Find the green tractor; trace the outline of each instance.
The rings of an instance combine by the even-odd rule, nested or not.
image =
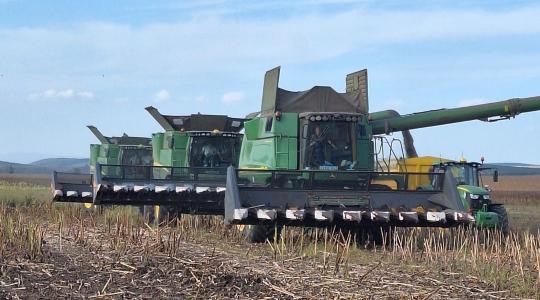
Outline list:
[[[121,171],[128,174],[135,174],[141,170],[133,166],[146,165],[152,165],[152,154],[151,139],[143,137],[134,137],[124,134],[119,137],[105,137],[94,125],[87,126],[101,143],[90,145],[89,174],[80,174],[61,172],[53,172],[52,181],[53,201],[58,202],[67,202],[84,203],[86,207],[90,208],[93,201],[93,179],[96,169],[96,165],[103,164],[125,165],[126,167]],[[119,174],[120,170],[112,168],[105,168],[100,172],[107,173]]]
[[[505,234],[508,234],[509,228],[508,214],[503,204],[493,202],[488,188],[482,185],[482,172],[492,169],[484,167],[483,164],[475,162],[467,162],[463,159],[458,162],[446,162],[434,166],[434,172],[446,172],[448,169],[456,179],[458,191],[464,206],[475,218],[477,228],[497,228]],[[498,183],[498,171],[493,169],[493,181]]]

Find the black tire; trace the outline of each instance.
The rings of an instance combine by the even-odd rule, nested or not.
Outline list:
[[[369,234],[370,232],[372,242],[377,246],[387,246],[391,245],[393,236],[394,228],[390,226],[375,226],[371,228]]]
[[[499,223],[498,228],[504,235],[506,235],[510,232],[509,226],[509,222],[508,215],[506,209],[503,205],[493,205],[490,208],[490,212],[494,212],[498,215],[499,219]]]
[[[154,217],[155,221],[157,221],[157,225],[163,226],[170,225],[174,225],[176,224],[175,220],[181,218],[181,214],[175,206],[159,206],[159,213],[157,216],[157,220],[155,216]]]
[[[258,225],[248,225],[244,226],[243,235],[249,243],[265,243],[267,240],[273,243],[276,236],[278,240],[281,233],[281,226],[277,226],[277,227],[272,224],[262,224]],[[277,230],[277,235],[275,234],[275,230]]]
[[[356,241],[356,245],[359,247],[366,247],[370,248],[374,246],[386,246],[391,245],[393,237],[394,227],[390,226],[372,226],[370,227],[365,227],[353,229],[341,228],[340,230],[344,237],[350,234],[352,238]]]

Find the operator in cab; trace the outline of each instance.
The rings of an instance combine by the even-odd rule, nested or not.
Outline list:
[[[331,164],[326,160],[325,150],[327,146],[331,146],[335,151],[337,148],[330,139],[326,138],[325,134],[323,134],[319,125],[317,125],[314,130],[314,134],[311,136],[309,146],[311,149],[311,164],[316,167],[318,167]]]
[[[202,148],[202,158],[203,166],[206,167],[214,167],[219,166],[220,159],[219,154],[219,152],[217,148],[213,143],[209,142],[207,142]]]

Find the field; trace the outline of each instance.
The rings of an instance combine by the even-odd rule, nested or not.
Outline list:
[[[540,199],[540,176],[505,176],[500,178],[499,182],[495,183],[489,180],[483,182],[493,190],[493,200],[504,203],[509,213],[511,227],[519,231],[527,230],[536,233],[540,230]]]
[[[47,202],[48,188],[34,178],[28,183],[0,176],[0,203],[0,298],[14,299],[57,298],[173,298],[206,299],[241,298],[296,299],[306,298],[329,299],[457,299],[472,298],[477,299],[540,298],[540,237],[537,232],[529,233],[525,230],[538,228],[538,221],[532,218],[539,205],[537,194],[540,177],[501,178],[501,182],[490,184],[495,196],[509,206],[514,232],[506,237],[490,232],[479,232],[475,230],[404,229],[397,232],[381,248],[368,244],[357,244],[353,236],[330,229],[306,230],[286,228],[276,242],[256,245],[245,242],[239,227],[225,227],[217,217],[185,217],[159,227],[151,226],[132,208],[108,208],[103,211],[88,210],[76,205],[53,205]],[[521,189],[524,194],[514,193]]]

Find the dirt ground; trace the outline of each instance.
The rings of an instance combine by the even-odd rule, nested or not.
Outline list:
[[[351,264],[347,274],[325,271],[322,263],[315,259],[296,257],[278,261],[268,254],[269,245],[250,245],[246,243],[217,240],[210,242],[202,238],[178,242],[174,247],[174,255],[163,247],[168,243],[164,237],[161,246],[150,245],[148,240],[140,238],[142,246],[126,247],[120,250],[110,243],[104,228],[96,228],[85,232],[86,238],[82,240],[75,230],[61,235],[52,227],[45,236],[45,251],[39,262],[21,259],[4,261],[0,266],[0,299],[79,298],[124,299],[339,299],[496,299],[509,297],[508,292],[491,290],[487,284],[473,277],[434,268],[397,266],[375,261],[362,264]]]

